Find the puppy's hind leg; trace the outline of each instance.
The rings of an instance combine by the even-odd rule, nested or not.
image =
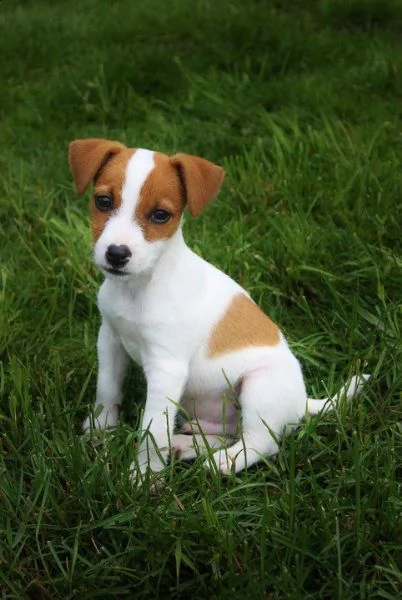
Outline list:
[[[172,441],[172,452],[177,459],[186,461],[195,459],[202,454],[207,454],[209,449],[221,448],[224,444],[223,436],[211,434],[190,434],[182,434],[178,433],[173,436]]]
[[[239,398],[242,412],[242,430],[241,437],[237,442],[225,449],[218,450],[212,458],[216,464],[217,470],[223,475],[239,471],[254,464],[265,457],[275,455],[278,451],[278,440],[288,424],[298,422],[303,413],[303,408],[305,404],[305,390],[301,374],[296,373],[294,378],[287,373],[276,373],[267,368],[261,368],[247,374],[242,380],[241,391]]]

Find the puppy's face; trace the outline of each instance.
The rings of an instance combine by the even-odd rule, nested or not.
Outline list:
[[[96,264],[104,271],[106,275],[124,277],[152,270],[156,262],[164,251],[166,245],[179,228],[185,201],[179,178],[168,157],[146,150],[123,150],[108,161],[95,180],[92,204],[92,225],[94,240],[94,255]]]
[[[95,261],[107,277],[124,278],[151,271],[180,227],[182,214],[186,204],[193,216],[197,216],[203,208],[218,192],[223,178],[223,169],[200,158],[178,153],[172,157],[159,153],[141,149],[130,149],[119,143],[106,140],[78,140],[70,144],[70,164],[78,193],[82,194],[92,180],[94,185],[91,206]]]

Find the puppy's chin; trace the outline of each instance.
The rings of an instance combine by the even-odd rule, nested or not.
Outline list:
[[[124,279],[130,276],[130,274],[128,271],[110,268],[111,267],[102,267],[101,269],[105,276],[113,278]]]
[[[105,278],[112,281],[123,282],[142,280],[143,277],[148,277],[152,272],[152,265],[139,265],[131,263],[122,269],[115,269],[109,265],[95,261],[96,267],[101,271]]]

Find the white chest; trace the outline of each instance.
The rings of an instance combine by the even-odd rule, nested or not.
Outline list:
[[[102,317],[107,320],[114,331],[119,337],[122,344],[129,356],[138,363],[141,364],[145,346],[144,331],[144,322],[141,306],[141,302],[126,289],[122,286],[117,289],[113,289],[106,281],[100,288],[98,296],[98,304]]]

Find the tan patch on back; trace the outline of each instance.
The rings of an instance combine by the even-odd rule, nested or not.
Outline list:
[[[278,344],[280,340],[280,330],[266,314],[249,298],[243,294],[240,293],[235,296],[224,315],[215,326],[208,343],[208,347],[207,356],[212,358],[218,355],[229,353],[244,348],[251,347],[274,346]]]
[[[154,152],[154,168],[149,175],[143,185],[140,192],[140,200],[137,205],[135,212],[135,218],[141,227],[145,239],[150,242],[171,237],[176,231],[180,224],[180,219],[185,206],[185,201],[179,178],[176,169],[172,165],[169,157],[161,153]],[[161,209],[171,213],[171,218],[164,224],[157,224],[152,222],[149,217],[152,212],[157,209]]]
[[[107,221],[114,211],[120,207],[122,200],[121,194],[126,172],[127,164],[135,152],[135,149],[127,149],[122,150],[110,159],[101,170],[97,176],[94,183],[93,197],[91,206],[92,229],[94,242],[96,242],[103,230]],[[114,201],[114,207],[113,211],[107,212],[103,212],[98,210],[95,204],[95,195],[112,194]]]

